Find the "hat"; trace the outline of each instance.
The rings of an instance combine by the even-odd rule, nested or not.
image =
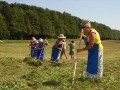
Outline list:
[[[40,37],[39,42],[43,42],[43,39],[41,38]]]
[[[32,37],[32,40],[35,41],[36,41],[35,37]]]
[[[62,34],[61,34],[57,37],[60,38],[67,38]]]
[[[83,20],[81,24],[82,27],[91,27],[91,24],[89,20]]]

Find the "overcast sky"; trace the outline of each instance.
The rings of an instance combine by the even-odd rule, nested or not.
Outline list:
[[[81,19],[89,19],[91,21],[95,21],[99,23],[105,24],[105,25],[110,27],[111,29],[115,29],[120,30],[120,0],[2,0],[7,2],[10,3],[15,3],[15,2],[23,4],[38,6],[44,8],[48,8],[48,9],[57,11],[61,12],[61,13],[65,11],[66,12],[72,15],[73,16],[79,17]]]

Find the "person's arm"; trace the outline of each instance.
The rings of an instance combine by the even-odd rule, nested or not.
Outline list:
[[[42,50],[42,46],[41,49],[38,44],[38,50]]]
[[[31,49],[31,44],[29,44],[29,48]]]
[[[86,47],[81,49],[77,49],[77,52],[79,52],[91,49],[93,47],[96,36],[96,34],[95,33],[91,33],[89,39],[89,43]]]
[[[68,44],[70,47],[71,42]]]
[[[87,36],[83,33],[85,32],[80,32],[80,34],[82,37],[83,38],[87,38]]]

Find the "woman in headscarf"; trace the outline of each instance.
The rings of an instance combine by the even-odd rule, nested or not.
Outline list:
[[[82,28],[84,32],[81,32],[81,34],[84,39],[86,45],[87,46],[81,49],[78,49],[77,52],[81,52],[87,50],[88,50],[88,56],[87,67],[85,75],[86,78],[94,78],[95,82],[96,80],[97,82],[98,78],[102,78],[103,72],[103,44],[102,46],[100,36],[99,34],[96,30],[91,27],[91,24],[89,20],[83,20],[81,24]],[[84,33],[85,31],[85,35]]]
[[[42,38],[41,37],[38,41],[38,43],[37,50],[38,48],[37,55],[37,59],[41,59],[39,60],[44,61],[45,50],[45,46],[49,44],[47,40],[45,38],[44,42]]]

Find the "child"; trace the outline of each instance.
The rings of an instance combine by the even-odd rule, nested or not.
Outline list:
[[[70,50],[69,55],[71,56],[71,60],[74,60],[75,46],[74,40],[72,40],[70,44],[67,44],[70,46]]]

